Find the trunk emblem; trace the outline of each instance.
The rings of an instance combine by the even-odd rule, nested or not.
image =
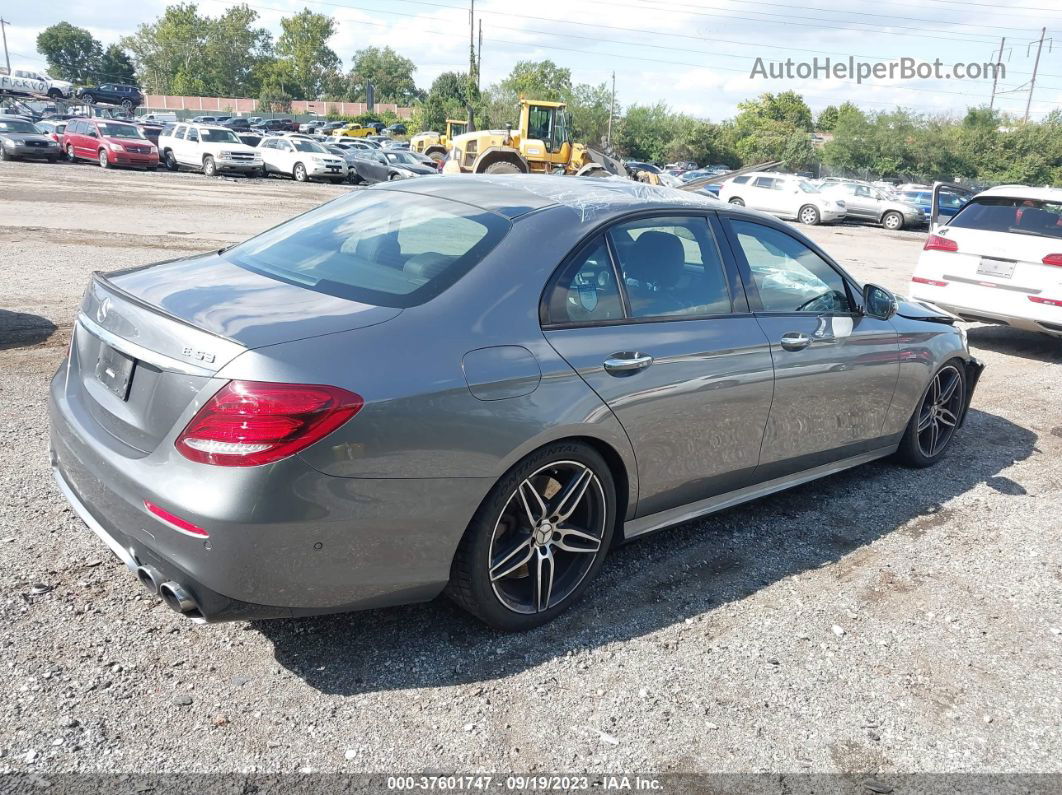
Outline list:
[[[215,360],[215,355],[208,352],[195,350],[190,346],[184,346],[182,349],[182,355],[208,363],[213,363]]]

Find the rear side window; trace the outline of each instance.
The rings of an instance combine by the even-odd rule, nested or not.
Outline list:
[[[548,322],[552,324],[589,323],[607,320],[622,319],[624,315],[620,294],[608,250],[603,237],[598,237],[584,248],[559,274],[551,290],[548,302]]]
[[[951,220],[948,226],[1056,238],[1062,238],[1062,203],[1046,201],[999,197],[983,197],[972,200]]]
[[[735,177],[732,181],[736,184],[745,184],[749,182],[750,177],[746,176]]]
[[[312,290],[360,302],[393,307],[417,306],[442,292],[478,263],[506,234],[511,226],[503,216],[441,198],[388,190],[362,191],[324,205],[225,252],[224,257],[243,268]]]

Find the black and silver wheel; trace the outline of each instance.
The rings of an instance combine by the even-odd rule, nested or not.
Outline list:
[[[616,511],[615,485],[606,463],[594,449],[581,443],[563,442],[543,448],[515,466],[493,489],[475,515],[455,556],[447,592],[457,603],[497,629],[523,630],[548,622],[573,603],[601,566],[613,535]]]
[[[812,205],[805,205],[800,210],[798,216],[798,220],[805,225],[817,225],[820,221],[820,214],[818,209]]]
[[[95,98],[93,94],[89,93],[82,95],[81,99],[85,103],[90,105],[95,103]]]
[[[203,164],[203,172],[205,176],[212,177],[216,176],[217,172],[217,169],[215,161],[213,157],[208,155],[204,157]]]
[[[894,231],[902,229],[904,224],[903,216],[899,212],[890,211],[885,214],[882,220],[882,225],[885,229]]]
[[[134,105],[132,101],[128,99],[123,99],[121,102],[121,106],[126,112],[130,112],[133,109]]]
[[[730,199],[728,203],[737,206],[745,206],[745,202],[739,197],[734,197]]]
[[[912,416],[898,450],[898,457],[903,463],[916,467],[930,466],[943,457],[954,436],[963,415],[966,397],[965,378],[961,363],[954,359],[939,369],[930,382],[916,410]]]
[[[308,174],[304,164],[300,163],[295,164],[293,171],[293,179],[299,182],[306,182],[308,179]]]

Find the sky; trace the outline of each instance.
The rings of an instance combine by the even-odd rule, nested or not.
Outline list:
[[[1024,113],[1041,26],[1047,28],[1030,115],[1035,120],[1062,106],[1062,4],[1054,0],[973,1],[969,0],[779,0],[751,3],[746,0],[540,0],[534,4],[501,0],[476,0],[476,17],[483,27],[482,82],[484,87],[505,77],[517,61],[549,59],[571,70],[574,83],[609,83],[614,71],[619,105],[664,102],[675,110],[716,121],[734,116],[738,103],[766,91],[797,90],[814,110],[850,100],[867,110],[889,110],[901,105],[919,112],[961,115],[968,106],[989,103],[993,80],[869,78],[860,85],[852,79],[768,79],[749,75],[757,61],[809,61],[814,58],[889,63],[905,57],[919,62],[982,63],[996,60],[1004,36],[1003,58],[1007,78],[999,80],[996,107],[1019,116]],[[338,29],[330,44],[348,68],[357,48],[388,45],[416,63],[415,79],[425,90],[442,71],[468,69],[469,0],[257,0],[247,3],[260,14],[260,24],[279,36],[281,18],[306,7],[335,18]],[[8,21],[7,35],[12,65],[45,65],[35,45],[37,33],[61,20],[89,29],[106,46],[161,15],[166,0],[109,0],[105,3],[65,0],[0,4],[0,15]],[[200,12],[215,16],[236,3],[225,0],[200,0]]]

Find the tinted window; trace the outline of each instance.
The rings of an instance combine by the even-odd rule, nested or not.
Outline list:
[[[779,230],[751,222],[732,220],[731,224],[750,268],[752,277],[764,311],[789,312],[844,313],[852,310],[843,278],[829,264],[801,242]]]
[[[760,177],[755,179],[753,185],[756,187],[768,189],[781,189],[780,181],[772,178]]]
[[[509,223],[501,216],[445,199],[395,191],[374,190],[355,193],[325,205],[226,251],[223,256],[240,266],[303,287],[347,299],[393,307],[415,306],[439,294],[481,260],[509,230]]]
[[[591,322],[623,318],[624,314],[618,286],[604,239],[600,237],[587,246],[560,272],[550,292],[548,303],[549,322],[561,324]]]
[[[1055,202],[998,197],[983,197],[972,200],[950,221],[949,226],[1056,238],[1062,238],[1062,204]]]
[[[663,317],[730,313],[731,307],[720,255],[709,226],[705,218],[683,217],[656,217],[616,225],[610,232],[633,317]]]
[[[733,179],[733,183],[738,184],[745,184],[749,182],[750,177],[746,176],[740,176]]]
[[[199,142],[199,131],[194,128],[188,128],[186,136],[186,140],[193,142]]]

